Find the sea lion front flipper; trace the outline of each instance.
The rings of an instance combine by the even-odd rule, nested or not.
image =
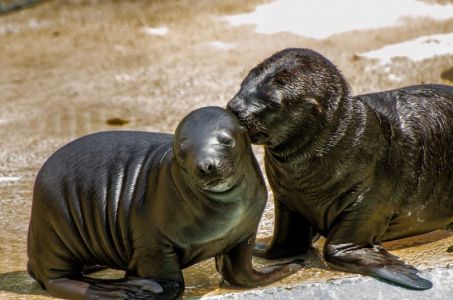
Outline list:
[[[274,231],[272,239],[269,245],[263,243],[257,242],[254,248],[253,255],[268,259],[286,258],[306,253],[311,247],[313,242],[319,238],[319,234],[315,233],[310,223],[299,213],[290,209],[276,198],[274,201],[275,205],[274,213],[275,213]]]
[[[161,286],[163,290],[160,294],[154,295],[154,299],[164,300],[177,299],[183,294],[185,286],[184,280],[180,265],[179,259],[174,249],[171,245],[153,244],[153,247],[141,247],[136,249],[128,270],[126,274],[130,277],[135,276],[138,278],[151,278]]]
[[[405,263],[396,256],[391,254],[381,247],[375,244],[378,236],[387,230],[389,220],[386,216],[385,209],[377,210],[365,210],[361,209],[359,213],[350,212],[343,215],[335,224],[328,235],[324,248],[324,258],[328,265],[336,269],[374,276],[411,289],[422,290],[431,288],[433,283],[422,278],[417,275],[418,270],[414,267]],[[367,211],[371,214],[367,216]]]
[[[155,280],[140,278],[128,278],[111,280],[97,279],[86,277],[70,278],[62,277],[64,278],[52,279],[47,280],[44,284],[49,293],[56,297],[68,299],[125,299],[162,299],[158,295],[163,292],[163,288]]]
[[[232,248],[227,254],[221,254],[216,256],[216,267],[218,271],[223,277],[226,282],[232,285],[247,287],[254,287],[266,285],[282,279],[296,272],[302,268],[302,260],[294,260],[288,263],[284,263],[270,266],[263,267],[259,269],[254,269],[252,265],[252,253],[255,242],[255,234],[254,234],[248,238],[248,239]]]

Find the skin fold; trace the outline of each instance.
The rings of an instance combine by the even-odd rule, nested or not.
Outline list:
[[[76,140],[63,147],[50,157],[39,172],[36,179],[28,238],[28,271],[52,296],[73,299],[175,299],[180,297],[184,289],[184,281],[181,269],[215,256],[217,269],[229,284],[246,287],[254,287],[271,283],[292,274],[301,268],[300,260],[257,269],[253,268],[251,259],[258,224],[267,199],[267,191],[246,132],[233,115],[218,107],[206,107],[192,112],[181,121],[176,130],[175,135],[132,131],[116,131],[96,133]],[[94,279],[85,275],[104,267],[125,270],[126,274],[122,280]]]
[[[274,235],[270,245],[256,244],[255,255],[271,259],[287,257],[307,252],[318,232],[326,238],[324,257],[329,266],[341,270],[371,275],[408,288],[427,289],[433,285],[416,274],[417,270],[392,255],[380,246],[381,242],[428,232],[453,223],[453,87],[444,85],[420,85],[353,97],[348,84],[340,72],[328,59],[310,49],[285,49],[268,58],[251,70],[243,81],[239,90],[227,106],[247,129],[252,143],[264,145],[266,173],[274,195],[275,207],[275,222]]]

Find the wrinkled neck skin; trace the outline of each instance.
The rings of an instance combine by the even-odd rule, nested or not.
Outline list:
[[[222,211],[226,208],[241,205],[233,195],[238,194],[243,190],[244,186],[243,182],[237,187],[231,191],[228,191],[224,193],[218,193],[202,190],[193,179],[191,175],[180,167],[175,159],[172,160],[171,176],[177,191],[183,202],[192,209],[193,209],[195,213],[205,209],[210,210],[218,210]],[[242,158],[234,173],[238,180],[244,176],[244,173],[242,165],[246,163]]]
[[[198,188],[185,171],[180,168],[175,159],[171,160],[170,175],[174,184],[175,196],[171,204],[166,206],[167,215],[164,222],[160,225],[160,231],[165,233],[165,238],[170,241],[173,246],[177,251],[181,266],[184,268],[203,260],[217,255],[224,252],[255,232],[266,203],[267,193],[262,177],[258,175],[257,164],[250,164],[254,161],[250,150],[245,151],[236,166],[235,174],[241,182],[230,191],[223,193],[208,193]]]
[[[357,103],[352,103],[353,99],[347,87],[343,94],[339,95],[336,100],[330,99],[329,101],[335,103],[327,108],[324,113],[317,115],[311,115],[312,119],[306,121],[302,120],[298,127],[301,130],[294,130],[293,134],[288,136],[283,142],[273,146],[265,145],[266,154],[272,159],[280,163],[292,163],[323,156],[333,149],[345,136],[349,128],[354,121],[352,111],[357,109]]]
[[[179,210],[174,213],[187,215],[183,218],[188,222],[184,226],[202,227],[206,235],[205,240],[213,239],[218,234],[232,230],[249,217],[246,212],[253,206],[257,206],[264,209],[266,198],[261,195],[257,195],[264,183],[257,170],[252,157],[251,146],[241,156],[235,164],[235,176],[238,181],[236,186],[227,192],[218,193],[201,190],[193,180],[191,180],[191,176],[178,165],[175,159],[172,160],[171,175],[173,181],[180,201],[178,204]],[[259,217],[262,211],[258,208],[251,211]]]
[[[357,198],[353,196],[356,189],[365,189],[369,179],[373,176],[376,163],[381,160],[386,146],[376,113],[363,103],[352,98],[349,92],[340,97],[334,110],[327,110],[323,117],[325,122],[319,127],[318,131],[312,131],[305,134],[302,127],[299,131],[300,138],[296,136],[287,142],[274,147],[266,146],[265,151],[265,162],[267,176],[276,198],[284,201],[286,205],[302,213],[322,234],[326,234],[335,220],[345,208],[352,204]]]

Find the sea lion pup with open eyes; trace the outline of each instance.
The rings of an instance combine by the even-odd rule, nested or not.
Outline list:
[[[269,246],[257,244],[254,254],[268,258],[288,257],[306,252],[310,248],[314,234],[318,232],[325,236],[324,258],[329,265],[340,270],[372,275],[409,288],[418,289],[430,289],[432,283],[416,275],[417,271],[379,246],[381,242],[424,233],[440,228],[453,222],[453,87],[442,85],[419,85],[378,93],[352,97],[348,83],[335,66],[320,54],[308,49],[286,49],[270,57],[253,69],[243,81],[240,89],[227,106],[247,128],[252,142],[265,145],[265,165],[268,178],[275,197],[275,224],[273,240]]]
[[[246,131],[232,114],[219,107],[206,107],[194,111],[185,117],[177,127],[175,135],[158,133],[115,131],[97,133],[80,138],[63,147],[50,157],[39,172],[36,179],[28,238],[29,272],[50,294],[57,297],[75,299],[175,299],[185,290],[181,269],[215,256],[217,269],[229,284],[247,287],[270,284],[301,269],[300,260],[256,270],[252,268],[251,257],[259,221],[267,199],[266,189],[260,169],[254,156]],[[83,267],[101,265],[126,271],[125,279],[117,280],[100,280],[83,276]]]

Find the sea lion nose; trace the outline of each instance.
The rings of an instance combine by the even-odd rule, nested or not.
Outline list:
[[[214,160],[208,158],[203,160],[198,163],[198,170],[200,174],[205,175],[209,175],[215,172],[216,168]]]
[[[244,109],[244,100],[237,96],[235,96],[229,101],[227,105],[226,110],[232,112],[232,113],[236,113]]]

